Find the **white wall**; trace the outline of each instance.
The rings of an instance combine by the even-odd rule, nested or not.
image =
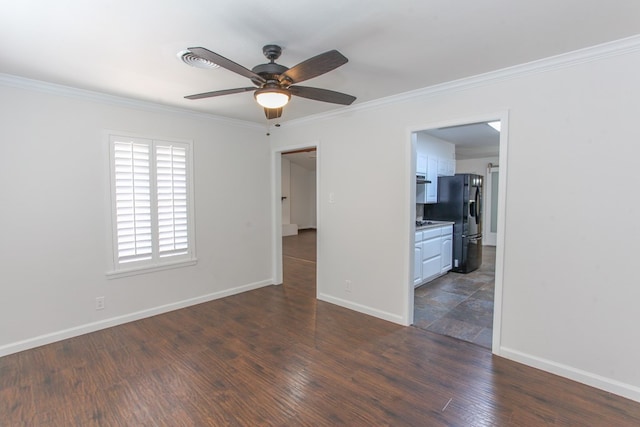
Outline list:
[[[564,57],[572,63],[565,66],[558,58],[540,65],[548,68],[523,67],[519,76],[510,71],[501,79],[501,73],[443,87],[390,102],[351,108],[347,113],[287,123],[272,134],[272,147],[287,146],[301,140],[317,140],[321,148],[319,209],[318,290],[320,298],[400,323],[407,320],[411,257],[411,168],[410,131],[429,128],[456,120],[508,110],[508,160],[504,243],[503,306],[499,354],[640,400],[640,340],[635,339],[640,321],[640,292],[635,264],[640,231],[628,221],[640,206],[633,174],[638,168],[640,129],[637,125],[640,98],[631,94],[640,93],[640,43],[622,43],[619,51],[603,48]],[[352,292],[346,292],[344,282],[352,280]],[[328,193],[335,192],[335,203],[328,203]]]
[[[282,213],[283,235],[297,234],[298,229],[316,228],[316,183],[315,170],[309,170],[291,161],[283,156],[281,160],[281,173],[282,197],[287,197],[282,202]]]
[[[0,355],[155,313],[272,283],[271,247],[271,211],[258,206],[270,206],[270,152],[261,127],[243,126],[157,108],[153,111],[134,103],[130,108],[92,96],[94,100],[82,99],[75,90],[72,97],[0,84],[0,201]],[[151,136],[194,140],[196,250],[199,263],[194,266],[111,280],[105,277],[109,264],[108,150],[102,134],[103,128]],[[94,310],[97,296],[105,296],[106,308],[101,311]]]
[[[456,160],[456,173],[470,173],[484,176],[486,182],[487,167],[489,163],[493,164],[495,166],[499,165],[499,157],[484,157],[482,158],[472,159]]]
[[[316,191],[315,184],[315,171],[308,170],[295,163],[291,163],[291,222],[297,224],[299,229],[315,228]]]

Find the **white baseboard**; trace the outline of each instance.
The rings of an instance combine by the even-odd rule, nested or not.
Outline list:
[[[552,361],[527,354],[505,347],[501,347],[499,351],[499,356],[536,368],[600,389],[635,401],[640,402],[640,387],[638,387],[609,378]]]
[[[298,225],[296,224],[282,224],[282,237],[286,236],[297,235],[298,233]]]
[[[322,294],[318,294],[317,299],[337,305],[362,313],[395,323],[402,325],[405,325],[401,316],[390,313],[359,304],[346,300],[334,297],[332,295]]]
[[[183,308],[260,288],[274,283],[275,282],[271,279],[261,281],[192,298],[135,312],[98,321],[35,337],[1,346],[0,347],[0,357],[37,347],[81,335],[149,317]]]

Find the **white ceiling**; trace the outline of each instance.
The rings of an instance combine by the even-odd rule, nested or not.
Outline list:
[[[471,159],[489,157],[499,157],[499,152],[500,132],[485,123],[475,123],[421,131],[421,132],[452,143],[455,145],[455,152],[457,160]]]
[[[303,84],[347,93],[357,97],[356,104],[555,55],[638,34],[640,29],[640,0],[547,0],[525,1],[503,0],[282,0],[275,2],[248,0],[191,0],[171,1],[145,0],[3,0],[0,9],[0,72],[13,75],[174,106],[257,123],[267,123],[262,110],[254,101],[251,92],[194,101],[185,100],[182,96],[209,91],[249,86],[249,80],[224,69],[206,70],[187,66],[177,58],[176,53],[192,45],[205,47],[248,68],[265,62],[261,46],[273,43],[281,45],[285,51],[277,62],[289,67],[327,50],[337,49],[350,59],[348,63],[329,73],[308,81]],[[295,97],[286,108],[281,121],[289,120],[344,107]]]

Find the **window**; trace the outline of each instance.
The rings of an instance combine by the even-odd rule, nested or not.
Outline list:
[[[111,191],[114,273],[150,270],[195,263],[195,254],[192,235],[193,224],[192,213],[191,143],[140,138],[111,134],[109,138],[111,165]]]

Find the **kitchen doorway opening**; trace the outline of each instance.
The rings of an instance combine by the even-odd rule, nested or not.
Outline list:
[[[410,271],[414,272],[409,291],[412,314],[411,324],[416,327],[463,340],[491,349],[495,354],[499,354],[502,301],[502,275],[504,255],[504,219],[506,186],[507,112],[428,126],[412,132],[412,160],[416,165],[416,176],[420,176],[426,159],[428,184],[417,184],[412,196],[412,204],[415,199],[415,229],[410,238],[415,253]],[[460,217],[456,210],[450,212],[451,185],[455,181],[463,181],[465,175],[482,183],[475,197],[462,197]],[[464,269],[465,257],[480,253],[481,262],[477,268]],[[453,234],[444,233],[434,237],[438,230],[438,221],[452,222]],[[476,235],[469,237],[470,221],[480,227]],[[439,270],[434,272],[433,265],[439,254]],[[437,173],[428,170],[429,165],[437,169]],[[480,248],[470,249],[482,241]],[[424,189],[425,185],[432,185],[430,190]],[[436,249],[435,240],[442,244]],[[439,230],[448,230],[443,224]],[[437,255],[435,249],[443,251]]]
[[[318,213],[317,193],[318,177],[317,158],[318,152],[317,145],[287,147],[273,152],[273,174],[275,203],[274,216],[274,263],[274,284],[293,284],[295,276],[313,277],[313,284],[305,283],[305,289],[313,291],[313,297],[317,298],[317,235]]]

